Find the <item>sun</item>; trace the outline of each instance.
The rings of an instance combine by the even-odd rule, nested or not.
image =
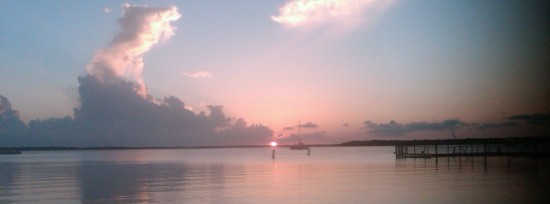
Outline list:
[[[276,147],[277,146],[277,142],[272,142],[269,144],[273,147]]]

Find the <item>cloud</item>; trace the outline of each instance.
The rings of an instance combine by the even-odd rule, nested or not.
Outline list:
[[[493,129],[507,127],[513,127],[520,126],[521,124],[517,122],[511,121],[506,121],[508,122],[496,123],[487,123],[475,124],[475,128],[482,130],[485,129]]]
[[[458,119],[448,119],[441,122],[416,122],[410,123],[405,125],[405,128],[408,129],[416,131],[421,130],[447,130],[459,128],[465,126],[469,125],[468,124]]]
[[[187,77],[194,78],[210,78],[214,76],[210,73],[206,71],[198,71],[196,72],[187,73],[183,73],[181,74]]]
[[[233,143],[246,144],[265,143],[272,137],[273,133],[269,128],[255,125],[247,126],[244,120],[240,119],[232,123],[232,119],[226,116],[222,106],[208,105],[208,113],[202,112],[198,114],[193,113],[183,101],[174,96],[168,96],[161,100],[148,95],[141,77],[141,70],[143,66],[141,56],[160,40],[167,39],[174,34],[174,28],[170,23],[181,17],[176,7],[154,8],[124,4],[124,15],[119,20],[121,30],[114,38],[108,47],[98,52],[88,67],[89,75],[79,78],[80,107],[74,109],[74,126],[85,135],[84,139],[88,144],[97,145],[164,146],[169,145],[217,145]],[[200,71],[193,73],[183,73],[189,77],[213,77],[209,72]]]
[[[221,128],[231,128],[231,118],[227,117],[223,111],[223,106],[208,105],[209,114],[203,112],[196,114],[185,108],[185,103],[175,96],[168,96],[161,100],[141,97],[138,93],[134,91],[135,82],[125,80],[120,78],[116,81],[106,85],[102,83],[92,75],[79,78],[79,91],[81,98],[81,106],[75,109],[75,121],[81,129],[86,130],[87,138],[96,138],[103,142],[107,141],[111,144],[139,146],[144,145],[160,146],[173,145],[208,145],[215,144],[222,138],[217,130]],[[88,141],[95,145],[103,145],[94,141]]]
[[[134,89],[142,96],[147,96],[147,90],[141,75],[143,67],[142,55],[151,49],[151,47],[160,41],[169,39],[174,33],[175,28],[170,23],[180,18],[181,16],[176,7],[148,7],[123,4],[123,16],[118,20],[121,30],[112,40],[107,47],[97,52],[90,63],[86,66],[89,74],[99,78],[102,83],[111,83],[115,78],[122,77],[135,81],[137,85]]]
[[[300,26],[326,24],[350,24],[361,19],[364,13],[368,11],[369,13],[374,14],[381,12],[385,7],[393,2],[392,0],[318,0],[314,1],[310,0],[297,0],[293,1],[289,1],[283,6],[279,8],[279,14],[276,16],[271,16],[271,19],[276,22],[282,24],[295,27]]]
[[[471,125],[460,120],[455,118],[456,119],[448,119],[441,122],[415,122],[404,124],[398,123],[393,120],[385,124],[383,123],[374,123],[370,121],[363,122],[364,128],[368,128],[367,132],[375,135],[384,136],[397,136],[404,135],[408,133],[419,131],[448,131]]]
[[[544,113],[535,113],[531,114],[523,114],[515,115],[505,118],[504,121],[488,123],[467,123],[457,118],[449,119],[439,122],[413,122],[404,124],[398,123],[393,120],[387,123],[376,123],[369,121],[365,121],[363,124],[363,128],[365,128],[367,133],[379,136],[400,136],[408,134],[408,133],[424,131],[449,131],[466,128],[480,130],[489,130],[487,129],[497,130],[502,128],[543,126],[550,123],[550,114]]]
[[[231,127],[224,130],[218,133],[218,137],[216,143],[222,145],[232,145],[255,144],[268,144],[268,142],[272,140],[273,134],[272,130],[266,126],[259,124],[255,124],[248,126],[243,118],[238,118],[235,122]]]
[[[112,13],[112,10],[111,9],[106,7],[107,8],[105,8],[102,10],[106,13]]]
[[[9,119],[14,119],[19,120],[20,118],[19,112],[16,110],[12,109],[12,105],[8,99],[7,97],[0,95],[0,113],[2,117]]]
[[[23,134],[26,130],[25,124],[21,121],[20,116],[18,111],[13,109],[11,104],[7,97],[0,95],[0,135],[5,137],[0,137],[0,141],[5,140],[9,141]]]
[[[390,122],[386,124],[380,123],[381,124],[374,123],[370,121],[367,121],[363,123],[366,129],[367,127],[367,132],[375,135],[384,136],[398,136],[403,135],[409,131],[405,128],[403,124],[399,124],[397,123],[393,120],[390,121]]]
[[[312,128],[312,129],[320,127],[316,124],[311,122],[308,122],[304,124],[300,124],[299,127],[304,128]],[[283,130],[293,130],[298,126],[287,126],[289,127],[284,127]]]
[[[292,127],[284,127],[283,130],[293,130],[296,128]]]
[[[29,121],[28,129],[19,118],[18,112],[11,110],[11,106],[5,97],[0,97],[5,109],[0,118],[0,146],[163,146],[232,145],[254,145],[265,144],[273,138],[273,131],[264,125],[247,125],[243,118],[235,120],[225,115],[222,106],[211,105],[207,106],[209,112],[201,112],[197,114],[185,108],[185,102],[174,96],[167,96],[162,99],[144,98],[135,91],[136,82],[119,78],[108,84],[101,83],[95,76],[87,75],[78,78],[79,84],[80,106],[74,109],[74,117],[54,118]]]
[[[7,104],[5,106],[4,103],[8,103],[9,103],[8,99],[5,97],[0,95],[0,113],[1,115],[4,111],[5,110],[6,110],[8,106]],[[11,107],[11,104],[10,105]]]
[[[548,124],[550,121],[550,114],[546,113],[535,113],[531,114],[524,114],[514,115],[507,118],[508,120],[515,121],[525,122],[529,124],[536,125],[541,125]]]
[[[298,125],[294,126],[288,126],[283,128],[281,133],[279,133],[277,134],[277,138],[279,138],[281,142],[292,141],[294,141],[294,139],[289,139],[292,138],[296,138],[295,140],[297,141],[298,134],[294,134],[286,131],[293,131],[297,129]],[[301,128],[308,129],[315,129],[319,127],[317,124],[310,122],[308,122],[304,124],[299,124],[300,129]],[[308,133],[306,134],[302,134],[303,137],[308,137],[305,135],[310,135],[314,133]]]
[[[300,140],[303,142],[309,143],[309,144],[313,143],[317,143],[323,141],[332,140],[330,139],[333,139],[328,137],[326,132],[324,131],[317,131],[315,132],[303,134],[300,135]],[[297,143],[299,139],[297,134],[292,134],[286,137],[279,138],[278,142],[283,143],[290,144]]]
[[[308,122],[304,124],[299,125],[301,126],[299,127],[306,128],[316,128],[320,127],[316,124],[309,122]]]
[[[273,133],[269,128],[261,125],[247,125],[243,119],[234,120],[224,114],[223,106],[207,105],[208,112],[193,113],[184,102],[175,96],[169,96],[159,99],[147,94],[141,75],[142,63],[141,56],[162,39],[167,39],[173,34],[174,28],[169,24],[180,17],[176,7],[160,8],[153,8],[141,6],[133,6],[125,4],[123,17],[119,19],[121,30],[107,47],[96,54],[87,68],[88,74],[78,78],[78,89],[80,105],[74,109],[74,117],[54,118],[30,121],[28,127],[20,120],[18,112],[11,109],[11,105],[5,96],[0,97],[3,111],[0,120],[0,145],[21,146],[184,146],[205,145],[264,144],[271,140]],[[11,135],[17,135],[17,137],[6,137]]]

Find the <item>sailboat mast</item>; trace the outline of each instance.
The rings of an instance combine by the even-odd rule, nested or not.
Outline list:
[[[299,139],[299,145],[301,142],[301,136],[300,132],[301,122],[299,119],[298,131],[299,135],[298,133]]]

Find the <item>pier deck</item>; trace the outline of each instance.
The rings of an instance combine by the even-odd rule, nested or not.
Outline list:
[[[421,158],[444,157],[522,157],[545,158],[550,158],[550,144],[544,144],[530,143],[528,144],[453,144],[432,144],[414,145],[416,144],[398,145],[395,146],[396,159],[407,158]]]

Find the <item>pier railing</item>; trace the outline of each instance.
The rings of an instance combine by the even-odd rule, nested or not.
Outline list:
[[[525,144],[489,144],[485,143],[481,144],[419,144],[420,145],[414,144],[395,145],[395,150],[396,158],[420,158],[443,157],[484,157],[495,156],[518,157],[550,158],[550,144],[527,143]]]

